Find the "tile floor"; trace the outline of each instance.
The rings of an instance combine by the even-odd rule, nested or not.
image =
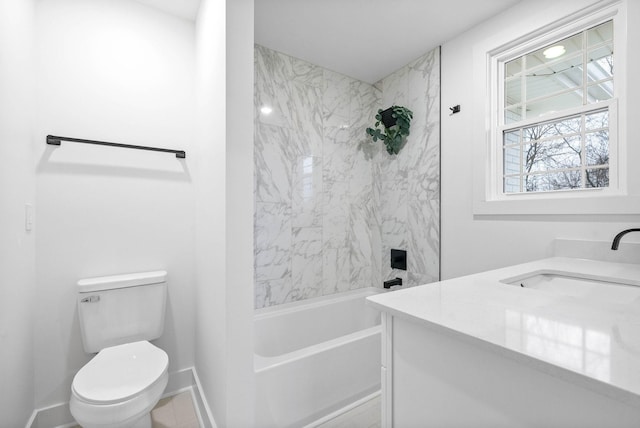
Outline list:
[[[190,390],[181,393],[161,399],[151,412],[152,424],[153,428],[200,428],[198,419],[192,399]],[[78,425],[72,428],[80,428]]]
[[[381,428],[381,398],[379,395],[349,411],[338,416],[317,426],[317,428]]]
[[[153,428],[200,428],[200,427],[190,391],[186,391],[179,394],[161,399],[151,412],[152,422]]]

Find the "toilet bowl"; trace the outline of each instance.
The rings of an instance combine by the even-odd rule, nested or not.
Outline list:
[[[84,428],[151,428],[150,412],[160,399],[168,381],[168,355],[161,349],[156,347],[147,341],[139,341],[110,347],[104,348],[75,375],[72,385],[72,393],[70,401],[70,410],[77,423]]]

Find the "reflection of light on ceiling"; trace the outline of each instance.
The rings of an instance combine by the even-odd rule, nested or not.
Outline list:
[[[564,54],[566,51],[565,47],[562,45],[555,45],[543,51],[543,56],[544,54],[545,58],[550,59],[556,58]]]
[[[507,330],[506,344],[517,349],[521,349],[531,355],[603,381],[608,381],[611,375],[610,371],[611,359],[611,338],[609,334],[565,322],[560,322],[542,317],[510,310],[506,310],[505,315]]]
[[[260,110],[262,114],[267,115],[269,115],[273,110],[270,106],[266,105],[264,106],[262,106]]]

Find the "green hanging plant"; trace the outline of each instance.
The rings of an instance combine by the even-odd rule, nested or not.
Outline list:
[[[399,106],[393,106],[385,110],[379,109],[375,117],[376,121],[375,128],[366,128],[367,134],[371,136],[374,142],[380,139],[384,143],[389,154],[398,154],[404,143],[405,139],[410,133],[410,125],[413,115],[412,111],[405,107]],[[385,128],[380,128],[381,123]]]

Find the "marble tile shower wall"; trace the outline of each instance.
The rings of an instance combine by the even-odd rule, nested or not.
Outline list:
[[[373,164],[374,172],[374,201],[377,208],[376,215],[379,227],[374,232],[381,234],[373,240],[379,240],[380,258],[373,261],[376,266],[379,262],[381,279],[376,279],[376,283],[400,276],[404,284],[410,286],[439,281],[440,196],[440,50],[436,48],[375,84],[382,92],[382,104],[385,108],[395,104],[406,106],[414,112],[410,133],[405,146],[398,155],[390,156],[381,150],[376,153]],[[389,260],[390,248],[407,249],[407,271],[391,270]]]
[[[370,85],[261,46],[255,46],[255,234],[255,307],[259,308],[358,288],[371,286],[373,268],[372,231],[377,226],[373,206],[372,147],[367,141],[365,130],[380,102],[381,91]]]
[[[373,285],[381,286],[383,280],[398,276],[411,285],[437,280],[439,261],[439,54],[436,49],[373,86],[278,52],[256,45],[255,50],[255,307],[260,308]],[[381,143],[371,144],[365,132],[378,108],[394,104],[405,105],[414,111],[411,136],[399,156],[388,156]],[[389,267],[389,248],[408,249],[408,271],[394,272]]]

